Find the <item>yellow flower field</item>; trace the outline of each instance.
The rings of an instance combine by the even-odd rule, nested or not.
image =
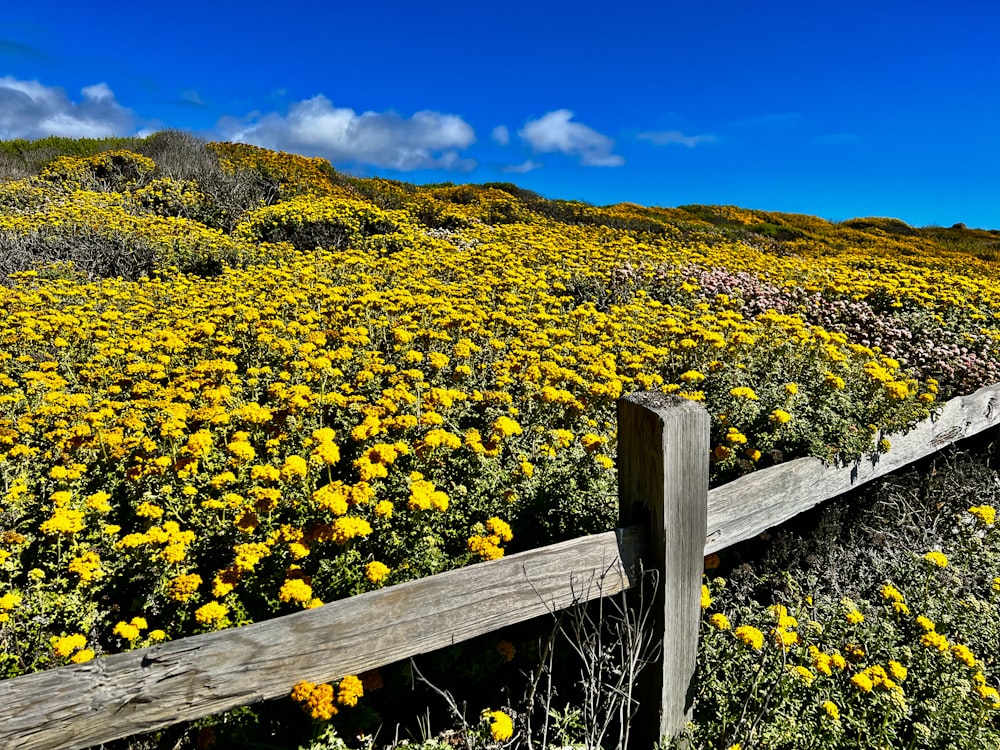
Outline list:
[[[999,291],[991,261],[938,239],[730,208],[652,209],[623,205],[603,209],[521,195],[510,186],[416,187],[383,180],[347,180],[314,161],[232,144],[215,144],[222,173],[271,186],[240,214],[224,211],[198,180],[168,176],[152,159],[125,151],[56,161],[36,177],[0,184],[0,240],[14,247],[63,247],[67,263],[11,270],[0,295],[0,674],[9,676],[285,613],[529,546],[609,528],[616,522],[615,401],[632,390],[660,389],[705,403],[712,416],[713,482],[808,452],[838,462],[886,448],[887,436],[930,415],[938,399],[988,382],[997,368]],[[153,267],[130,278],[103,276],[72,255],[74,238],[148,247]],[[866,340],[856,332],[868,314],[885,324]],[[754,232],[761,226],[786,228],[784,240]],[[927,346],[914,337],[941,331]]]

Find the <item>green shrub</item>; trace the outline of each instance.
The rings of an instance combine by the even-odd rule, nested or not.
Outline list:
[[[695,748],[764,747],[787,750],[806,748],[996,748],[1000,739],[1000,668],[996,651],[1000,638],[1000,533],[993,508],[981,500],[996,497],[1000,475],[967,456],[958,456],[944,469],[887,480],[879,491],[835,504],[825,511],[815,532],[805,536],[786,530],[768,536],[769,548],[762,558],[735,567],[729,580],[719,577],[709,583],[699,656],[694,721],[688,737]],[[746,549],[731,551],[734,565]]]

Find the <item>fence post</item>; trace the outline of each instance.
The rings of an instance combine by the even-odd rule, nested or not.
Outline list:
[[[679,735],[690,717],[693,678],[696,667],[704,548],[707,531],[707,512],[710,416],[702,405],[658,392],[639,392],[618,400],[618,472],[621,527],[643,522],[650,528],[650,555],[661,580],[653,599],[650,623],[662,636],[661,663],[648,666],[641,675],[637,695],[639,706],[632,732],[638,747],[651,747],[663,738]]]

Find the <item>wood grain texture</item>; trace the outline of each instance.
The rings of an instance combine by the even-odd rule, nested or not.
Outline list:
[[[619,497],[622,524],[648,524],[650,531],[650,557],[661,574],[651,624],[663,640],[660,669],[647,669],[638,687],[638,698],[645,711],[636,716],[634,732],[640,746],[651,746],[662,738],[678,735],[689,719],[693,696],[692,686],[696,667],[704,541],[706,536],[710,422],[708,413],[700,404],[659,393],[635,393],[618,401]],[[649,710],[659,708],[659,716],[651,716]]]
[[[264,700],[288,695],[296,682],[334,680],[449,645],[583,601],[615,594],[630,587],[637,580],[636,561],[644,546],[645,529],[622,529],[568,541],[371,592],[313,609],[238,628],[181,639],[143,649],[0,682],[0,749],[52,750],[81,748]]]
[[[888,453],[843,467],[828,466],[816,458],[803,458],[758,471],[708,492],[708,532],[704,549],[705,554],[718,551],[741,541],[752,538],[767,529],[784,522],[826,500],[842,494],[927,456],[955,442],[1000,424],[1000,384],[985,387],[970,395],[947,401],[937,416],[921,423],[908,433],[890,436],[891,448]]]

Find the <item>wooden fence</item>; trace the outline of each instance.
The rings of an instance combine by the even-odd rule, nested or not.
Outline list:
[[[619,593],[636,585],[639,559],[661,573],[651,624],[662,638],[661,661],[643,675],[638,719],[635,746],[651,746],[656,736],[675,736],[688,718],[696,660],[703,556],[748,539],[824,501],[1000,423],[1000,384],[945,403],[938,416],[893,439],[890,453],[838,469],[806,457],[760,471],[708,491],[709,416],[701,406],[658,393],[636,393],[619,401],[618,423],[621,529],[584,537],[371,592],[317,608],[234,629],[185,638],[126,653],[0,681],[0,748],[27,750],[78,749],[288,694],[299,680],[330,681],[478,636],[583,601]]]

